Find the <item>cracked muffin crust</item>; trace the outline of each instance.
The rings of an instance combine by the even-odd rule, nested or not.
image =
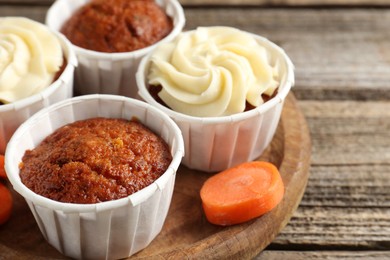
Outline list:
[[[123,198],[151,184],[166,171],[172,159],[169,148],[163,139],[159,137],[139,122],[121,119],[93,118],[72,123],[60,128],[41,142],[35,149],[27,151],[23,157],[20,167],[20,176],[23,183],[34,192],[43,196],[57,201],[71,203],[95,203]]]
[[[83,48],[95,51],[111,53],[116,52],[129,52],[150,46],[163,38],[171,32],[173,28],[173,23],[171,18],[165,14],[161,7],[156,4],[153,0],[93,0],[80,8],[62,27],[61,32],[74,44]]]

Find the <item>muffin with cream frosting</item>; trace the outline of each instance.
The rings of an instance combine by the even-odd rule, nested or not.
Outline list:
[[[77,65],[77,61],[74,53],[68,40],[60,34],[52,31],[45,25],[27,18],[21,17],[0,17],[0,130],[0,153],[4,153],[5,147],[12,134],[19,125],[33,114],[42,108],[73,95],[73,75],[74,69]]]
[[[54,34],[44,25],[26,18],[20,17],[5,17],[0,19],[0,51],[1,55],[0,62],[0,101],[5,104],[14,102],[40,92],[52,83],[57,72],[60,71],[61,67],[65,62],[60,41],[56,35]]]
[[[291,61],[282,49],[263,37],[233,28],[218,26],[216,27],[202,27],[181,34],[173,41],[159,45],[153,52],[142,60],[137,75],[137,80],[140,96],[147,102],[160,108],[174,119],[182,130],[186,144],[186,152],[183,163],[191,168],[207,171],[219,171],[245,161],[250,161],[261,155],[271,140],[278,124],[284,100],[293,84],[294,78],[293,67]]]
[[[251,107],[257,107],[265,102],[262,95],[272,96],[279,84],[278,79],[278,64],[270,64],[267,49],[256,41],[251,35],[234,28],[218,27],[200,28],[192,32],[183,34],[173,42],[161,46],[155,50],[151,56],[151,65],[148,77],[148,83],[153,92],[153,88],[161,86],[158,96],[168,107],[177,112],[198,117],[212,117],[225,116],[243,112]]]
[[[177,0],[80,0],[76,1],[58,0],[49,8],[46,18],[46,24],[54,30],[64,32],[71,41],[78,57],[79,63],[75,76],[75,94],[92,94],[96,93],[124,95],[130,97],[137,97],[137,91],[135,79],[135,73],[141,58],[152,50],[158,43],[171,40],[181,32],[185,22],[184,11],[180,4]]]

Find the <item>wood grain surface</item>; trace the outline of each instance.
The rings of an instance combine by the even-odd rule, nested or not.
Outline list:
[[[175,188],[170,209],[162,231],[148,247],[131,258],[140,259],[160,258],[165,259],[182,259],[188,256],[198,259],[249,259],[254,257],[273,241],[275,237],[288,222],[299,203],[305,190],[309,174],[311,151],[311,141],[306,121],[297,104],[293,94],[289,94],[285,104],[277,131],[270,145],[259,159],[272,162],[279,168],[285,187],[285,195],[280,204],[272,211],[256,219],[243,224],[226,227],[215,226],[207,222],[202,210],[199,192],[202,185],[212,174],[191,170],[185,167],[180,167],[177,173]],[[3,257],[9,259],[15,258],[24,259],[39,257],[62,257],[43,239],[29,210],[27,204],[14,192],[15,208],[11,220],[0,228],[0,247]],[[20,242],[20,237],[25,238]]]
[[[389,6],[390,2],[387,0],[179,0],[180,3],[185,6],[272,6],[276,7],[281,6]],[[0,5],[48,5],[52,4],[55,0],[0,0]]]
[[[312,161],[308,185],[300,205],[287,225],[276,238],[256,259],[266,260],[271,259],[390,259],[390,135],[390,1],[382,0],[230,0],[181,0],[187,17],[186,30],[202,25],[229,25],[263,35],[282,46],[295,64],[296,84],[293,90],[308,124],[312,140]],[[45,13],[52,0],[0,0],[0,16],[11,15],[21,15],[43,22]],[[0,256],[9,249],[0,245]],[[34,244],[35,240],[23,242]]]
[[[265,36],[285,49],[295,65],[296,81],[294,92],[297,99],[334,100],[354,99],[359,100],[390,100],[390,68],[390,36],[388,29],[390,22],[390,8],[355,8],[351,9],[319,8],[248,8],[240,7],[234,8],[220,7],[208,8],[204,6],[185,8],[186,22],[185,29],[193,29],[200,26],[222,25],[235,27]],[[35,20],[43,22],[48,6],[41,6],[0,6],[0,16],[11,15],[20,15],[30,17]]]
[[[390,101],[374,102],[352,101],[300,101],[299,104],[308,122],[312,140],[312,160],[308,185],[300,206],[289,223],[268,248],[273,251],[266,251],[260,254],[256,259],[280,259],[287,256],[298,259],[390,259],[390,169],[389,164],[390,148]]]

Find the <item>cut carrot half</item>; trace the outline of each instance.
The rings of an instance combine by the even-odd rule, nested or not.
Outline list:
[[[251,162],[247,162],[221,172],[209,178],[203,185],[200,192],[203,208],[207,219],[210,223],[224,226],[237,224],[245,222],[260,216],[270,211],[279,204],[283,197],[284,193],[284,185],[280,174],[277,168],[273,164],[266,162],[255,161]]]
[[[0,178],[6,179],[7,177],[5,170],[4,163],[4,155],[0,155]]]
[[[5,185],[0,182],[0,225],[6,222],[9,218],[11,214],[12,208],[12,196],[9,190]]]

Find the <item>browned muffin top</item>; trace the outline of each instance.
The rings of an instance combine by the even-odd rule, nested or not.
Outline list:
[[[93,118],[72,123],[60,128],[46,138],[35,149],[27,151],[22,159],[20,174],[22,182],[34,192],[48,198],[62,202],[75,203],[95,203],[123,198],[151,184],[166,171],[172,159],[168,146],[165,141],[138,122],[121,119]]]
[[[110,53],[115,52],[128,52],[143,48],[151,45],[162,39],[172,31],[173,25],[171,18],[166,15],[164,11],[152,0],[93,0],[80,8],[63,26],[61,30],[64,35],[74,44],[80,47],[91,50]]]

